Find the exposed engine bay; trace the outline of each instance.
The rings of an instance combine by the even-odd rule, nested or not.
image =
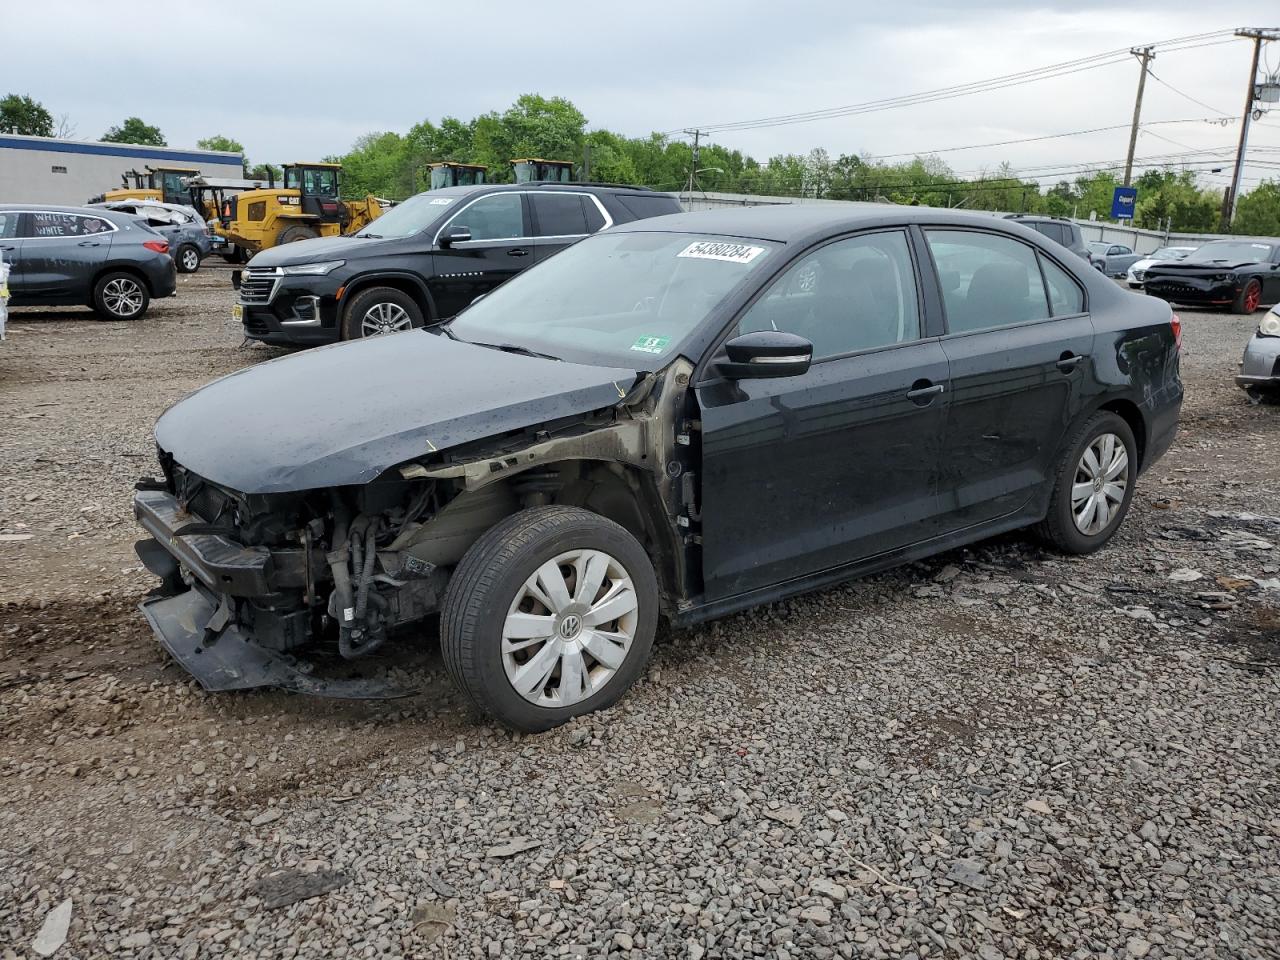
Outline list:
[[[689,366],[680,360],[664,371],[642,377],[616,405],[470,443],[391,467],[366,484],[297,491],[245,494],[200,476],[161,448],[162,477],[138,483],[134,515],[152,538],[138,543],[138,555],[162,583],[142,607],[163,645],[209,690],[271,686],[342,697],[383,697],[404,693],[369,680],[325,677],[315,669],[315,658],[341,664],[379,651],[395,631],[421,622],[440,610],[453,568],[482,533],[522,508],[550,503],[580,505],[618,522],[664,562],[658,568],[684,571],[697,540],[688,531],[690,515],[696,516],[689,423],[684,420]],[[662,584],[664,603],[678,604],[687,591],[675,581]]]

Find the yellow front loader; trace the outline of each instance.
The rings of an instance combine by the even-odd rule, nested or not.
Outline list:
[[[361,200],[346,201],[340,198],[339,183],[341,165],[326,163],[287,164],[284,168],[283,187],[250,190],[223,199],[214,230],[247,255],[282,244],[323,236],[335,236],[358,231],[382,214],[386,202],[370,195]]]

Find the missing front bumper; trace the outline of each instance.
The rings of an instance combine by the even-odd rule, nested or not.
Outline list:
[[[212,594],[197,587],[176,595],[153,598],[143,602],[140,607],[160,642],[173,658],[207,690],[213,692],[271,687],[314,696],[351,699],[386,699],[406,696],[412,693],[377,679],[327,678],[319,675],[308,665],[255,645],[233,621],[218,631],[219,603]]]

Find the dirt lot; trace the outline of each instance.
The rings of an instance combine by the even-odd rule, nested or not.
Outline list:
[[[469,714],[445,686],[429,636],[401,672],[421,693],[385,703],[327,702],[273,693],[206,695],[164,659],[134,605],[151,584],[132,554],[131,483],[154,469],[150,425],[167,405],[210,379],[281,352],[240,342],[227,270],[213,267],[180,281],[180,293],[136,324],[102,324],[85,311],[17,312],[0,351],[3,457],[0,478],[0,958],[25,957],[50,911],[70,899],[70,936],[56,957],[689,956],[1273,957],[1280,954],[1280,707],[1280,408],[1251,406],[1229,380],[1256,319],[1184,311],[1187,400],[1177,446],[1143,480],[1118,541],[1095,558],[1064,559],[1017,535],[664,639],[646,679],[614,710],[540,737],[516,737]]]

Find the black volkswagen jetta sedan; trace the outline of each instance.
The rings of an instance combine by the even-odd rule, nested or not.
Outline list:
[[[1280,240],[1242,239],[1209,241],[1181,260],[1154,264],[1145,272],[1144,285],[1147,293],[1173,303],[1200,306],[1222,306],[1240,314],[1252,314],[1259,308],[1273,305],[1280,301]]]
[[[268,685],[347,696],[377,693],[359,680],[319,680],[327,651],[352,659],[376,651],[395,628],[423,631],[435,611],[447,670],[473,703],[517,729],[540,730],[614,703],[644,670],[659,617],[683,626],[939,552],[1011,529],[1032,526],[1057,549],[1083,555],[1105,546],[1126,516],[1138,478],[1173,442],[1182,398],[1179,321],[1162,301],[1127,293],[1062,248],[1012,221],[955,212],[857,205],[694,213],[637,222],[593,236],[513,279],[444,326],[332,346],[240,370],[170,407],[155,427],[163,478],[140,483],[134,512],[149,535],[138,552],[164,583],[143,608],[165,647],[210,690]]]
[[[282,245],[257,254],[240,275],[239,298],[232,315],[243,323],[245,337],[275,344],[312,345],[402,331],[449,318],[505,281],[586,236],[633,220],[681,212],[677,198],[641,187],[587,183],[533,183],[450,187],[419,194],[395,207],[352,236],[313,239]]]

